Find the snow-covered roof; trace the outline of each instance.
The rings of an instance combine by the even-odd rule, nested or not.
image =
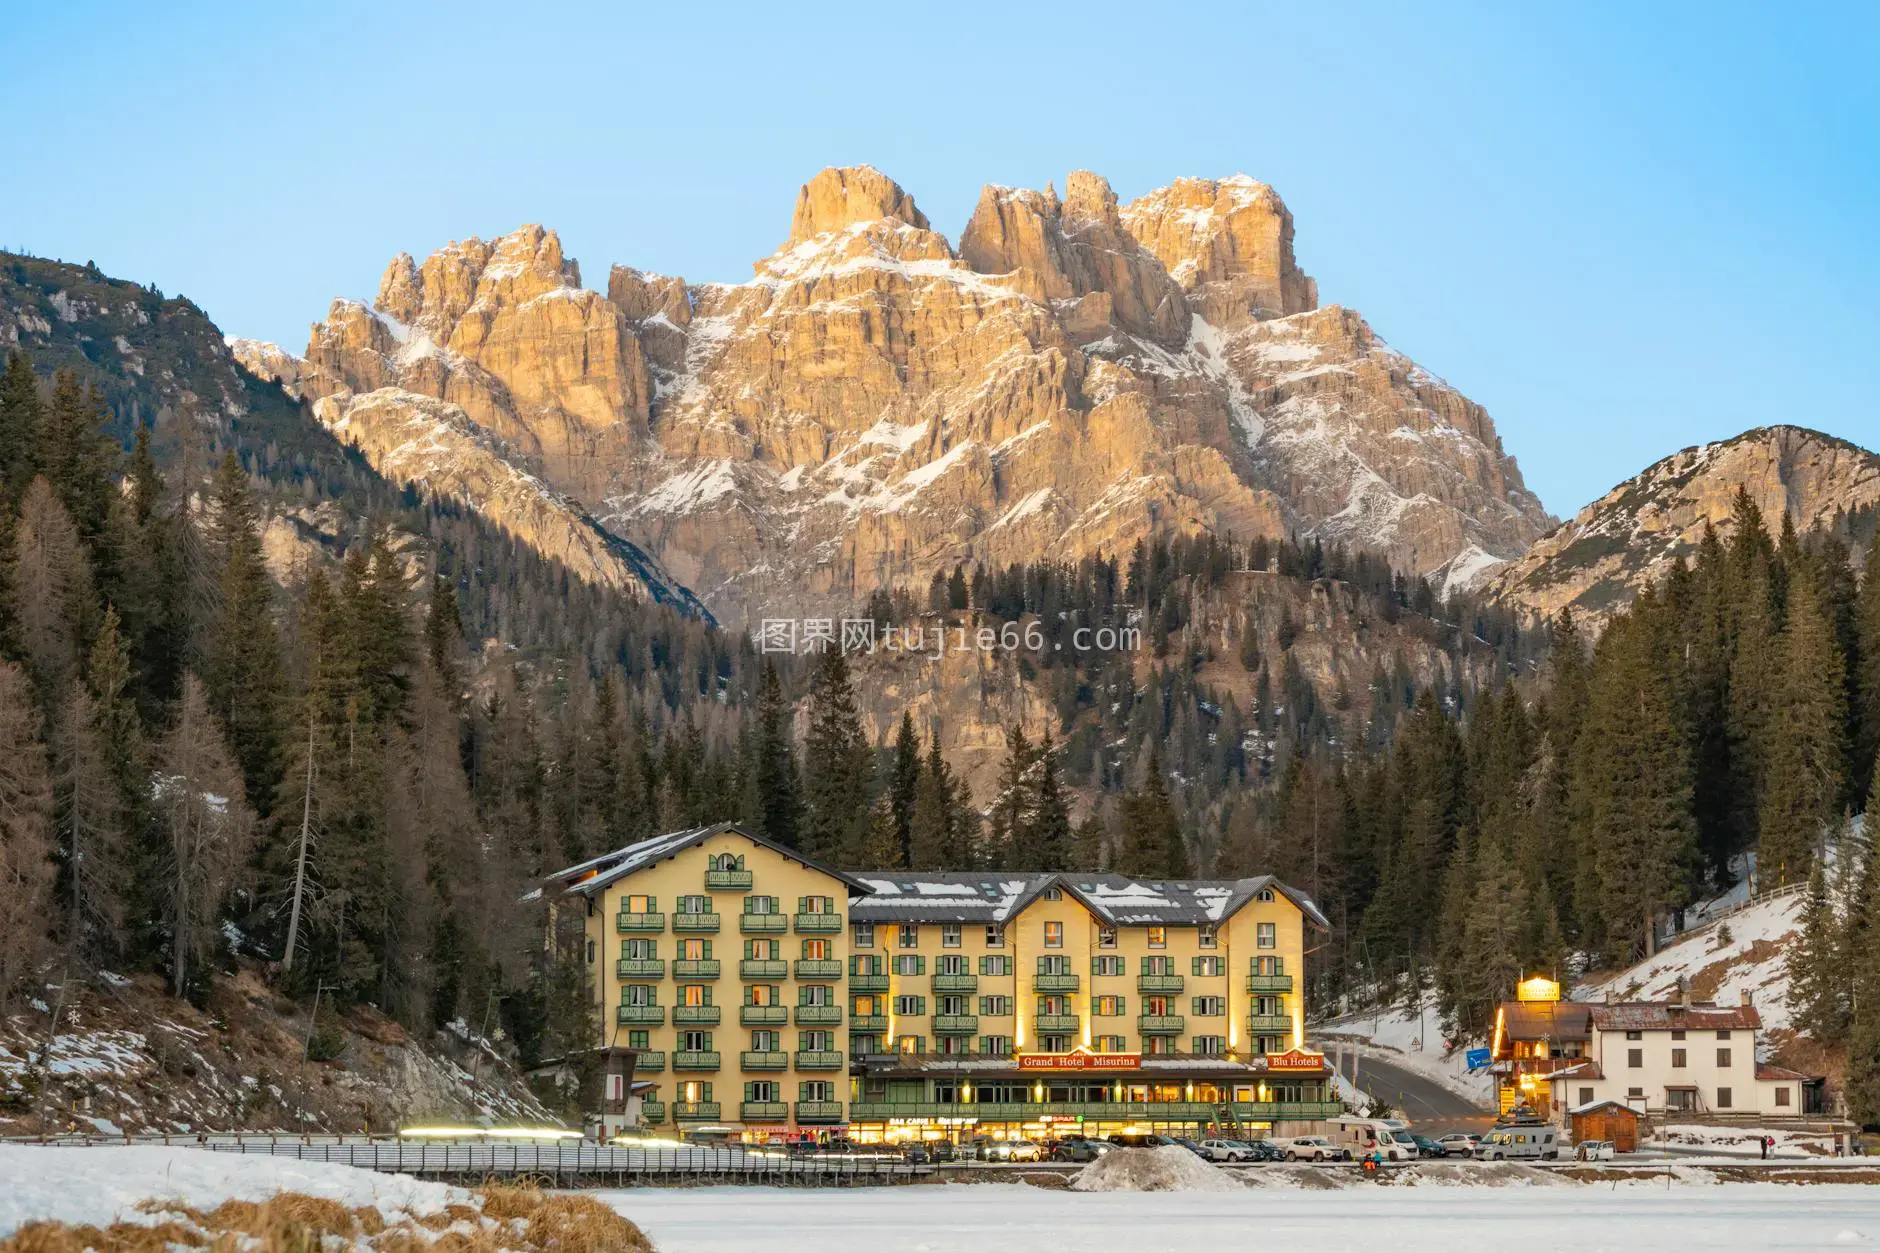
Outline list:
[[[870,888],[854,877],[805,857],[796,851],[773,842],[736,823],[719,823],[669,833],[635,843],[555,872],[546,877],[549,883],[566,884],[565,892],[586,894],[603,888],[635,872],[720,835],[734,834],[806,866],[842,881],[856,893],[866,893]]]
[[[1116,875],[1073,872],[939,872],[865,871],[856,873],[872,894],[851,904],[850,915],[854,921],[896,922],[907,921],[1007,923],[1046,891],[1055,887],[1075,897],[1100,919],[1118,926],[1219,924],[1267,890],[1291,900],[1315,926],[1329,925],[1310,898],[1267,875],[1235,880],[1149,880]]]
[[[1687,1004],[1675,1002],[1629,1002],[1608,1004],[1592,1004],[1587,1007],[1592,1025],[1603,1031],[1623,1030],[1634,1031],[1737,1029],[1757,1030],[1761,1025],[1760,1015],[1753,1006],[1722,1007],[1702,1002]]]

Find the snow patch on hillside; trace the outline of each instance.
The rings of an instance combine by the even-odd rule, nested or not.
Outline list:
[[[1434,998],[1424,1000],[1420,1013],[1414,1009],[1394,1007],[1345,1016],[1313,1026],[1309,1034],[1317,1047],[1330,1051],[1341,1045],[1355,1049],[1361,1059],[1370,1055],[1428,1079],[1486,1109],[1494,1102],[1494,1078],[1486,1071],[1470,1074],[1465,1063],[1466,1044],[1457,1043],[1453,1050],[1444,1035]],[[1361,1063],[1357,1088],[1366,1087]]]

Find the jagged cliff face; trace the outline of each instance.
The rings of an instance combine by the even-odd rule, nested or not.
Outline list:
[[[1786,512],[1799,532],[1834,525],[1838,514],[1880,504],[1880,457],[1851,443],[1796,426],[1777,426],[1750,431],[1733,439],[1682,450],[1621,484],[1535,544],[1529,554],[1499,570],[1485,588],[1490,593],[1549,615],[1567,607],[1595,627],[1624,606],[1645,586],[1664,577],[1678,557],[1692,557],[1708,524],[1725,538],[1734,532],[1733,504],[1739,488],[1747,490],[1773,531]]]
[[[1148,533],[1203,530],[1243,537],[1295,529],[1386,551],[1405,569],[1464,577],[1519,553],[1551,523],[1502,450],[1487,413],[1386,346],[1354,312],[1324,307],[1293,257],[1291,216],[1271,189],[1245,178],[1179,181],[1125,206],[1095,174],[1071,174],[1063,193],[987,187],[955,249],[895,182],[867,167],[825,171],[801,189],[786,242],[743,284],[694,284],[617,265],[603,295],[582,288],[555,235],[538,227],[392,262],[373,307],[338,301],[297,364],[245,357],[322,403],[319,415],[376,460],[414,458],[407,426],[425,426],[427,483],[477,503],[497,455],[647,550],[726,621],[840,611],[880,585],[923,586],[936,568],[1121,550]],[[567,551],[581,522],[512,508],[510,526],[549,551]]]

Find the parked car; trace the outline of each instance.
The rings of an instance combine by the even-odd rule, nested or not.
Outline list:
[[[1442,1149],[1445,1156],[1457,1156],[1472,1157],[1479,1140],[1476,1135],[1465,1133],[1451,1133],[1439,1137],[1436,1142]]]
[[[1284,1154],[1283,1149],[1274,1142],[1267,1139],[1256,1139],[1248,1141],[1237,1141],[1247,1152],[1246,1160],[1252,1162],[1267,1162],[1283,1160]]]
[[[1415,1145],[1417,1158],[1440,1158],[1446,1156],[1446,1151],[1438,1142],[1420,1134],[1407,1132],[1398,1134],[1400,1139],[1406,1138]]]
[[[1175,1143],[1168,1137],[1153,1133],[1127,1132],[1112,1134],[1109,1138],[1110,1142],[1119,1147],[1158,1147]]]
[[[1575,1158],[1581,1161],[1613,1161],[1616,1154],[1615,1142],[1608,1140],[1588,1140],[1575,1145]]]
[[[1477,1146],[1474,1155],[1477,1160],[1492,1161],[1532,1159],[1554,1160],[1559,1157],[1558,1130],[1552,1126],[1541,1124],[1522,1124],[1513,1126],[1493,1128]]]
[[[935,1163],[957,1161],[960,1155],[958,1147],[950,1141],[941,1140],[932,1142],[927,1146]]]
[[[915,1144],[910,1144],[903,1149],[902,1156],[904,1162],[911,1165],[924,1165],[931,1164],[933,1160],[933,1155],[926,1146]]]
[[[1239,1141],[1211,1138],[1200,1141],[1197,1146],[1198,1153],[1208,1161],[1235,1163],[1250,1160],[1250,1149]]]
[[[1169,1139],[1174,1143],[1205,1159],[1206,1154],[1202,1152],[1199,1142],[1185,1136],[1174,1136]]]
[[[1093,1140],[1082,1137],[1072,1137],[1060,1141],[1052,1146],[1049,1155],[1052,1160],[1068,1162],[1091,1162],[1115,1147],[1105,1141]]]
[[[1284,1158],[1288,1161],[1307,1161],[1320,1162],[1353,1160],[1349,1148],[1334,1143],[1325,1136],[1304,1136],[1291,1138],[1281,1142]]]

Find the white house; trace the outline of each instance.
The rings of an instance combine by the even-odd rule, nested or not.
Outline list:
[[[1554,1071],[1550,1078],[1553,1109],[1564,1111],[1611,1099],[1645,1111],[1705,1115],[1753,1115],[1796,1118],[1804,1112],[1804,1088],[1810,1077],[1784,1068],[1757,1062],[1757,1037],[1761,1027],[1760,1016],[1747,996],[1735,1007],[1683,1000],[1671,1002],[1594,1003],[1587,1005],[1587,1040],[1579,1062]]]

